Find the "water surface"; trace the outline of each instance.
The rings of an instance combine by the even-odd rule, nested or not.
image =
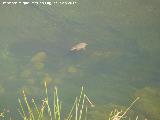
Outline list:
[[[99,1],[93,0],[80,0],[77,5],[69,6],[35,6],[31,5],[27,6],[18,5],[14,6],[0,6],[0,91],[0,109],[3,110],[5,108],[11,109],[12,115],[18,119],[20,119],[19,113],[16,114],[15,110],[19,107],[17,98],[21,96],[21,92],[24,88],[30,98],[34,97],[38,100],[42,99],[44,81],[48,81],[50,85],[48,86],[50,91],[53,90],[54,86],[58,86],[60,97],[66,107],[71,106],[75,98],[79,93],[82,85],[84,86],[86,93],[95,104],[97,106],[90,113],[90,119],[103,120],[105,115],[116,105],[120,107],[127,107],[136,97],[140,96],[142,99],[134,106],[132,111],[134,114],[132,120],[137,114],[142,118],[140,119],[147,118],[153,120],[158,120],[160,117],[160,105],[158,101],[160,100],[159,90],[160,82],[159,77],[160,79],[160,53],[159,55],[160,47],[160,33],[160,2],[157,0],[111,0],[103,0]],[[88,43],[87,49],[85,51],[75,52],[69,52],[70,48],[75,44],[82,41]],[[36,54],[43,52],[45,54],[39,56]],[[32,61],[33,57],[37,57],[35,61]]]

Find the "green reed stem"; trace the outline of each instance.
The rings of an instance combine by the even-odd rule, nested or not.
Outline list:
[[[58,97],[58,91],[56,87],[55,86],[54,95],[54,116],[55,120],[60,120],[61,116],[61,104]]]
[[[80,111],[79,120],[81,120],[82,115],[84,106],[85,99],[85,95],[83,93],[83,98],[81,107]]]
[[[27,106],[27,108],[29,112],[30,118],[31,120],[35,120],[35,119],[30,106],[28,102],[27,98],[24,91],[23,92],[23,97],[25,102]]]
[[[22,113],[19,111],[23,119],[26,120],[27,116],[26,118],[26,115],[24,111],[24,108],[23,108],[21,100],[18,98],[19,103],[22,111]]]
[[[51,120],[53,120],[51,111],[49,103],[48,94],[48,92],[46,82],[45,83],[45,87],[46,99],[46,104],[48,108],[47,110]]]
[[[40,113],[36,104],[33,98],[32,100],[33,104],[39,116]]]
[[[72,118],[72,114],[74,109],[77,102],[77,97],[73,105],[67,118],[67,120],[70,120]]]

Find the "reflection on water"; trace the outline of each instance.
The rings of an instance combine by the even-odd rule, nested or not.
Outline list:
[[[82,84],[90,98],[95,102],[96,106],[89,114],[89,119],[104,119],[115,105],[123,109],[126,108],[131,100],[138,96],[142,98],[140,102],[132,110],[130,114],[134,118],[137,114],[142,118],[155,119],[159,119],[160,110],[158,89],[160,85],[159,76],[160,58],[159,51],[160,37],[159,33],[160,29],[160,7],[159,9],[160,2],[156,0],[151,1],[147,0],[134,1],[130,0],[126,1],[122,0],[104,0],[100,1],[92,0],[87,0],[85,1],[81,1],[78,5],[72,6],[60,6],[53,7],[31,6],[26,7],[22,6],[10,7],[0,7],[1,20],[0,25],[0,98],[1,110],[4,108],[9,108],[13,110],[18,107],[17,96],[20,96],[20,92],[24,89],[29,96],[36,96],[37,99],[40,99],[44,91],[42,90],[44,81],[48,82],[50,91],[53,90],[54,86],[58,86],[60,92],[60,96],[66,107],[70,106],[73,102],[75,97],[79,92]],[[88,45],[85,51],[71,52],[70,50],[73,45],[83,41],[89,44]],[[15,118],[19,116],[13,111]]]

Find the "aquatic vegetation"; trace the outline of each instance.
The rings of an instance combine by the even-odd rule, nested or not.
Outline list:
[[[23,120],[45,120],[46,118],[52,120],[61,120],[62,118],[62,112],[61,114],[62,108],[62,103],[59,99],[58,95],[58,91],[56,87],[55,87],[53,96],[54,94],[53,106],[51,106],[48,96],[48,93],[47,84],[45,81],[45,98],[46,99],[42,100],[41,107],[40,106],[39,108],[34,99],[32,99],[32,103],[29,103],[28,99],[25,92],[23,90],[23,99],[18,99],[20,105],[20,109],[19,112]],[[88,112],[90,109],[91,108],[95,108],[95,105],[93,104],[85,93],[83,87],[82,88],[79,97],[76,97],[75,101],[69,113],[65,118],[65,120],[87,120]],[[93,118],[89,118],[89,119],[94,120],[121,120],[126,117],[127,113],[139,98],[138,96],[131,104],[128,108],[126,108],[123,110],[118,110],[116,109],[111,112],[110,111],[109,118],[107,115],[105,111],[107,110],[105,108],[103,112],[102,113],[95,110],[94,114],[101,114],[96,119],[95,116]],[[28,107],[26,111],[24,106]],[[138,120],[138,117],[135,119]],[[108,112],[109,114],[109,111]],[[89,113],[90,115],[90,112]],[[105,114],[102,114],[103,113]]]
[[[47,56],[46,52],[39,52],[34,55],[33,56],[31,59],[31,63],[32,62],[34,67],[38,70],[42,70],[44,67],[44,61],[46,60]]]
[[[46,52],[39,52],[34,55],[33,56],[31,60],[33,63],[41,63],[45,61],[47,57],[47,56]]]
[[[32,73],[33,72],[29,69],[24,69],[26,70],[22,71],[20,76],[24,78],[28,78]]]
[[[67,68],[67,72],[72,73],[76,73],[78,71],[76,67],[72,66],[70,66]]]
[[[45,77],[43,78],[41,83],[47,82],[45,83],[49,84],[52,82],[53,82],[53,78],[51,77],[49,73],[47,73],[43,76]]]
[[[10,75],[9,76],[12,74],[13,76],[13,73],[16,73],[18,69],[17,66],[17,62],[16,64],[17,60],[15,57],[9,55],[7,58],[7,59],[2,58],[1,54],[0,56],[0,63],[1,69],[0,70],[1,74],[4,74],[2,75],[7,74],[9,74],[6,76]]]
[[[160,89],[158,89],[150,87],[147,87],[143,88],[139,90],[138,89],[135,93],[135,96],[138,96],[142,98],[140,99],[138,104],[137,109],[143,113],[145,117],[146,116],[149,120],[150,119],[158,120],[160,117],[160,95],[159,91]]]
[[[25,86],[22,91],[22,97],[18,98],[19,106],[19,107],[18,111],[22,119],[23,120],[63,120],[61,119],[70,120],[119,120],[126,119],[126,117],[128,114],[128,112],[135,103],[139,98],[138,96],[133,102],[132,102],[128,108],[122,106],[121,108],[124,108],[121,110],[115,109],[111,112],[110,113],[111,110],[106,108],[106,106],[102,108],[105,108],[100,110],[102,111],[96,111],[98,110],[96,106],[91,101],[86,94],[84,90],[83,85],[79,96],[77,96],[72,107],[71,108],[68,112],[68,114],[63,114],[63,109],[61,100],[60,100],[57,87],[54,87],[53,95],[53,99],[49,99],[49,96],[47,86],[47,82],[45,82],[44,87],[45,85],[45,89],[43,93],[45,93],[44,98],[40,101],[42,102],[37,102],[35,98],[31,98],[29,99],[28,91]],[[5,118],[10,116],[6,116],[5,111],[0,113],[0,118]],[[111,104],[109,105],[113,107],[113,104]],[[93,115],[93,117],[89,116],[92,115]],[[138,120],[138,117],[135,119]],[[46,76],[48,76],[47,73]],[[119,108],[119,106],[116,107]],[[92,112],[89,111],[92,110]],[[92,113],[94,114],[89,114]],[[97,116],[94,115],[96,114]]]
[[[13,75],[8,76],[8,80],[15,80],[16,78],[16,76],[13,72]]]
[[[0,95],[3,94],[4,94],[5,90],[3,86],[0,84]]]
[[[96,105],[96,106],[88,111],[88,120],[106,120],[104,119],[108,118],[109,115],[112,109],[107,109],[109,108],[105,105],[101,106],[102,105]]]
[[[131,110],[131,108],[137,101],[138,99],[139,101],[139,97],[137,97],[130,105],[129,107],[120,105],[117,105],[112,103],[105,105],[99,105],[101,106],[95,105],[97,106],[92,109],[91,108],[88,114],[89,114],[89,120],[121,120],[125,118],[125,119],[130,117],[134,118],[137,116],[135,115],[134,117],[134,112],[135,111]]]
[[[29,78],[25,80],[31,85],[35,85],[36,81],[34,80],[35,79]]]
[[[38,62],[39,63],[34,63],[34,68],[37,70],[42,70],[44,67],[44,63]]]
[[[110,115],[109,120],[120,120],[127,117],[127,115],[126,117],[127,113],[135,103],[136,101],[140,99],[140,97],[137,97],[130,105],[129,107],[124,110],[118,110],[116,109],[112,111]],[[136,119],[138,119],[137,117]]]
[[[63,81],[59,79],[54,77],[55,76],[48,73],[45,73],[43,76],[43,78],[41,82],[41,85],[43,85],[45,81],[48,85],[49,84],[55,86],[55,85],[63,83],[61,82]]]
[[[19,89],[19,93],[20,92],[24,90],[26,94],[30,95],[31,96],[38,96],[40,91],[41,92],[43,91],[39,88],[35,86],[28,85],[27,87],[27,85],[22,87]]]
[[[52,120],[61,120],[62,118],[62,112],[61,114],[62,108],[62,103],[59,98],[58,95],[58,91],[56,87],[54,88],[53,97],[54,95],[53,103],[53,107],[50,103],[50,99],[49,101],[48,94],[47,84],[45,81],[45,98],[41,103],[41,107],[38,107],[38,106],[33,98],[31,102],[30,102],[26,95],[25,91],[23,89],[23,97],[21,100],[20,98],[18,99],[20,107],[19,112],[23,120],[45,120],[46,118]],[[76,97],[76,99],[69,113],[65,118],[67,120],[82,120],[86,119],[87,112],[89,107],[94,107],[93,103],[90,100],[84,92],[83,86],[79,97]]]
[[[10,59],[11,53],[9,51],[9,46],[10,45],[6,44],[0,47],[2,48],[0,51],[0,57],[5,60],[6,60]]]

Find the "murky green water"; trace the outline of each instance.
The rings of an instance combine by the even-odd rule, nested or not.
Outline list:
[[[101,120],[107,119],[107,113],[116,105],[123,108],[128,106],[136,97],[140,96],[141,98],[132,109],[132,119],[135,119],[137,114],[141,119],[148,118],[148,120],[160,120],[160,96],[159,92],[160,82],[160,46],[160,0],[103,0],[99,1],[95,0],[80,0],[77,5],[69,6],[32,6],[34,5],[27,6],[17,5],[13,7],[0,5],[0,109],[1,111],[6,108],[11,110],[11,115],[20,120],[17,110],[19,106],[17,98],[21,96],[21,92],[24,88],[30,98],[35,97],[35,99],[40,100],[44,92],[43,87],[43,82],[48,80],[49,86],[49,90],[53,90],[54,86],[58,86],[60,97],[66,109],[74,102],[74,98],[79,94],[82,84],[84,87],[86,92],[90,98],[96,105],[89,113],[90,119]],[[88,43],[87,49],[76,53],[68,51],[75,44],[82,41]]]

